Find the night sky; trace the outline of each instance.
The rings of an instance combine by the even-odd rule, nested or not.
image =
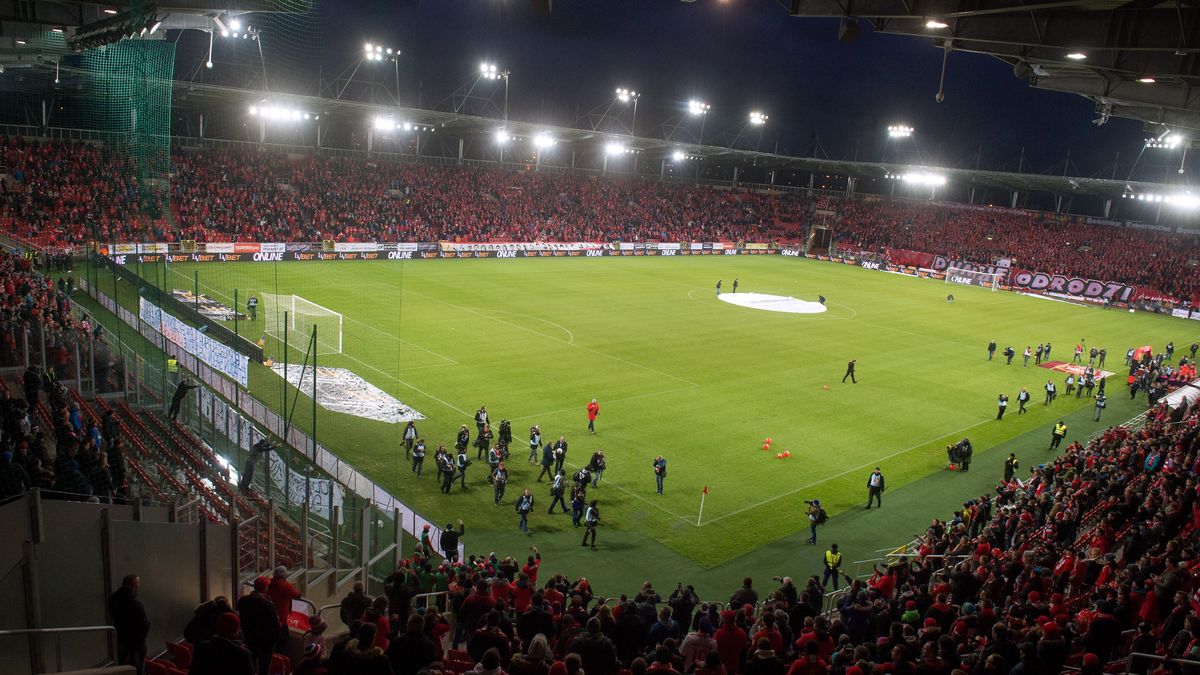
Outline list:
[[[1072,175],[1111,177],[1115,154],[1122,153],[1117,178],[1127,177],[1145,138],[1140,122],[1115,118],[1101,128],[1093,124],[1093,103],[1079,96],[1031,89],[1004,63],[982,54],[952,53],[948,67],[945,102],[935,103],[942,52],[931,40],[872,33],[867,23],[855,43],[837,42],[837,19],[797,19],[771,0],[555,0],[551,16],[535,15],[528,0],[324,0],[316,17],[263,33],[270,66],[296,69],[299,58],[319,60],[319,72],[329,78],[353,64],[367,41],[401,48],[398,74],[407,104],[434,107],[476,76],[480,61],[489,60],[511,70],[510,118],[571,126],[579,115],[611,99],[617,85],[644,92],[638,108],[638,134],[663,136],[662,121],[679,116],[690,97],[712,105],[705,127],[705,143],[727,143],[755,108],[770,115],[760,149],[796,155],[812,154],[816,136],[825,155],[879,161],[888,123],[913,125],[925,163],[973,168],[981,145],[981,168],[1015,171],[1022,146],[1027,149],[1024,171],[1061,174],[1069,149]],[[1178,152],[1145,151],[1134,179],[1177,181]],[[358,77],[393,78],[392,64],[368,63]],[[320,45],[315,51],[294,43],[281,48],[279,33],[290,31]],[[258,58],[249,48],[218,45],[218,66],[234,55]],[[912,142],[890,149],[888,159],[917,160]],[[182,42],[194,42],[207,37],[185,36]]]

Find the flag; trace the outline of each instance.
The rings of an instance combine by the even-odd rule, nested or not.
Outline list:
[[[707,485],[706,484],[703,488],[703,494],[708,494],[709,490]]]

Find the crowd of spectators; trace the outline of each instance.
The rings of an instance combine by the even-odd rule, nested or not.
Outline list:
[[[47,367],[30,366],[20,377],[20,397],[4,388],[0,395],[0,499],[16,496],[32,488],[42,488],[72,499],[89,499],[109,503],[122,497],[128,485],[124,454],[115,419],[86,419],[60,380],[67,376],[69,353],[79,342],[87,346],[95,337],[88,325],[73,318],[66,283],[60,284],[36,272],[28,258],[4,252],[0,256],[0,363],[10,367],[24,362],[24,351],[28,348],[35,359],[45,343]],[[44,420],[50,425],[49,434],[43,427]]]
[[[631,595],[603,596],[585,579],[541,574],[541,557],[535,548],[525,561],[491,555],[450,564],[422,555],[428,541],[385,582],[385,594],[373,599],[358,585],[342,602],[341,619],[350,629],[345,636],[325,636],[323,623],[303,636],[305,656],[296,673],[421,675],[465,670],[493,675],[630,675],[682,673],[730,675],[1053,675],[1068,667],[1089,675],[1105,672],[1177,673],[1181,670],[1131,653],[1200,660],[1200,579],[1194,575],[1200,508],[1194,476],[1200,468],[1200,411],[1159,405],[1151,409],[1144,427],[1114,426],[1086,443],[1073,443],[1056,459],[967,502],[948,520],[934,520],[905,557],[891,559],[868,579],[854,579],[844,594],[829,596],[816,575],[799,584],[780,576],[766,589],[745,578],[726,602],[703,602],[689,586],[679,585],[665,598],[647,581]],[[447,592],[431,600],[418,594]]]
[[[1200,237],[1150,230],[1087,223],[1072,217],[1013,209],[874,198],[838,202],[836,215],[822,224],[833,229],[841,248],[879,252],[892,248],[913,250],[987,265],[1007,257],[1016,268],[1146,286],[1187,300],[1200,292],[1200,278],[1192,261],[1200,259]]]
[[[139,214],[139,191],[125,158],[98,145],[0,137],[0,167],[6,167],[10,178],[0,181],[0,230],[48,246],[100,241],[440,241],[801,241],[807,222],[833,228],[839,248],[854,250],[907,249],[985,264],[1008,257],[1016,267],[1142,286],[1189,299],[1200,292],[1200,278],[1192,262],[1200,257],[1200,238],[1169,232],[1091,224],[1074,217],[1004,208],[873,197],[849,200],[665,182],[619,175],[599,176],[567,172],[456,167],[319,156],[297,157],[269,151],[178,148],[173,152],[169,194],[170,218]]]

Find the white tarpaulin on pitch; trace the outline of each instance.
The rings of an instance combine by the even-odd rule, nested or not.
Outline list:
[[[755,293],[725,293],[719,296],[719,300],[732,304],[755,309],[779,312],[805,314],[812,314],[825,312],[827,307],[819,302],[805,301],[788,296],[783,296]]]
[[[317,367],[317,403],[331,411],[391,423],[399,423],[424,419],[425,416],[366,381],[351,371],[343,368]],[[305,368],[291,363],[286,376],[287,381],[306,395],[312,395],[312,367]],[[284,376],[284,364],[274,364],[272,369],[277,375]]]

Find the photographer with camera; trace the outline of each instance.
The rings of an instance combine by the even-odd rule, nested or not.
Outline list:
[[[565,499],[566,483],[566,476],[565,471],[560,469],[554,477],[550,490],[550,493],[553,498],[547,514],[553,514],[554,510],[556,504],[561,504],[563,513],[569,512]]]
[[[585,532],[581,546],[588,546],[589,535],[591,540],[591,550],[596,550],[596,532],[600,519],[597,500],[592,500],[584,515]]]
[[[662,455],[658,455],[653,461],[653,466],[656,478],[657,492],[658,496],[663,494],[663,485],[666,474],[667,466],[667,462]]]
[[[529,452],[528,463],[533,464],[537,463],[538,457],[538,452],[541,447],[541,435],[540,426],[535,425],[530,428],[529,441]]]
[[[455,464],[455,460],[443,446],[439,446],[438,454],[435,457],[442,480],[441,491],[445,494],[449,494],[451,490],[456,473]]]
[[[494,490],[494,507],[498,507],[505,493],[506,485],[508,481],[508,473],[504,463],[498,463],[491,476],[491,479]]]
[[[498,433],[498,442],[507,448],[512,442],[512,435],[511,422],[506,419],[502,419],[499,426]]]
[[[413,421],[408,421],[403,433],[403,444],[406,455],[406,459],[410,459],[410,454],[417,439],[417,430]]]
[[[468,457],[465,448],[459,450],[456,463],[456,467],[459,473],[460,483],[463,489],[467,488],[465,476],[467,468],[471,465],[472,461]]]
[[[817,527],[824,524],[827,519],[827,513],[822,507],[819,499],[803,501],[808,506],[806,513],[810,527],[810,537],[806,543],[814,545],[817,543]]]
[[[412,454],[412,465],[411,469],[419,478],[422,474],[423,462],[426,455],[426,447],[424,439],[422,438],[415,443]]]
[[[592,456],[587,467],[591,474],[592,479],[591,482],[592,487],[597,487],[606,468],[606,458],[603,449],[598,449]]]
[[[529,533],[528,526],[528,515],[532,510],[534,503],[534,497],[530,489],[526,488],[518,499],[515,508],[520,517],[519,528],[522,532]]]

